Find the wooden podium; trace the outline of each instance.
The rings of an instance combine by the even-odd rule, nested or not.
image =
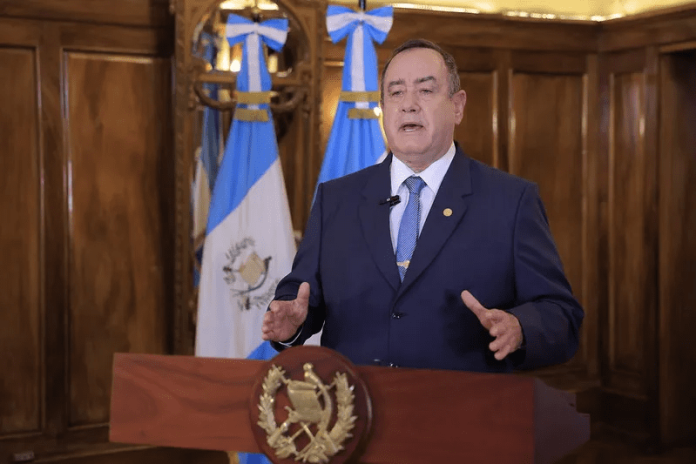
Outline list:
[[[589,439],[589,417],[576,412],[573,395],[553,389],[537,379],[507,374],[487,374],[450,371],[361,366],[353,369],[367,387],[371,401],[372,421],[366,425],[369,435],[356,462],[374,464],[470,463],[493,464],[552,463]],[[266,361],[132,354],[115,354],[111,411],[110,440],[114,442],[228,451],[259,452],[256,435],[266,434],[250,417],[257,408],[256,391],[265,374],[277,359]],[[319,347],[296,347],[281,353],[319,366],[338,353]],[[296,462],[290,458],[281,462]]]

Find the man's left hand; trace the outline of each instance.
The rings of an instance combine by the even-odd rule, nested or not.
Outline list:
[[[462,301],[477,317],[481,323],[495,339],[489,345],[489,349],[494,352],[495,359],[502,360],[509,354],[517,350],[521,346],[523,339],[522,329],[518,319],[513,315],[505,311],[497,309],[486,309],[467,289],[461,293]]]

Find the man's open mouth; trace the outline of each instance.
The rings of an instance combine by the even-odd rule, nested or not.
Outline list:
[[[419,124],[411,123],[407,123],[409,124],[404,124],[401,126],[401,130],[405,132],[412,132],[421,129],[423,126]]]

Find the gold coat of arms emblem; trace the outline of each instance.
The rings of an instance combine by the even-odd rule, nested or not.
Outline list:
[[[281,358],[287,353],[302,351],[310,354],[318,352],[325,356],[327,351],[333,356],[339,356],[342,363],[347,361],[331,350],[318,347],[298,347],[285,351],[272,360],[260,383],[255,412],[251,414],[253,423],[266,433],[255,434],[262,450],[275,462],[327,463],[344,462],[355,452],[357,444],[369,429],[371,409],[364,385],[355,376],[352,366],[329,368],[324,358],[319,360],[322,366],[321,373],[317,372],[312,356],[303,356],[301,366],[284,368]],[[260,443],[261,437],[265,443]]]

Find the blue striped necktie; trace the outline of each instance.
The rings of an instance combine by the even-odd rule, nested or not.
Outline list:
[[[397,242],[396,258],[400,276],[402,282],[409,265],[419,234],[420,215],[421,211],[420,198],[420,192],[426,183],[419,177],[415,176],[411,176],[404,181],[409,191],[409,199],[401,220]]]

